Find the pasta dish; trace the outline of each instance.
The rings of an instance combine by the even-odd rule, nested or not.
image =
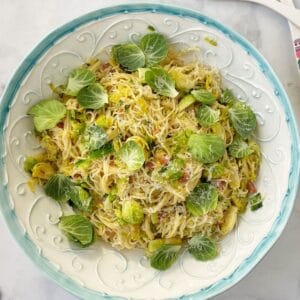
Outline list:
[[[138,44],[130,42],[113,46],[111,59],[104,62],[95,58],[70,72],[67,82],[59,86],[52,86],[53,98],[39,101],[27,112],[32,117],[37,137],[43,150],[39,155],[27,157],[23,168],[31,175],[28,184],[34,192],[36,185],[42,186],[47,196],[60,203],[68,203],[73,209],[73,215],[64,215],[60,220],[59,226],[71,242],[83,247],[89,246],[97,237],[119,249],[144,248],[152,267],[163,271],[172,265],[184,247],[197,259],[203,261],[215,258],[219,252],[217,241],[233,230],[240,214],[244,213],[248,205],[254,211],[262,206],[262,197],[256,190],[255,183],[261,160],[260,148],[253,137],[257,124],[255,115],[249,106],[235,97],[231,90],[223,88],[219,71],[203,62],[186,63],[183,57],[183,50],[171,51],[165,36],[153,30],[142,37]]]

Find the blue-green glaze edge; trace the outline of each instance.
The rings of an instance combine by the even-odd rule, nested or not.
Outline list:
[[[291,168],[289,176],[288,187],[281,206],[280,212],[268,234],[259,244],[250,256],[244,260],[236,270],[229,276],[220,280],[214,284],[198,291],[198,292],[191,295],[183,296],[179,299],[206,299],[216,295],[224,291],[235,284],[251,271],[273,245],[280,235],[286,224],[291,213],[296,195],[299,181],[300,165],[299,161],[300,155],[300,148],[299,135],[297,131],[297,125],[286,93],[274,72],[270,66],[262,56],[248,41],[238,34],[218,22],[195,11],[167,5],[145,3],[145,4],[120,5],[114,7],[104,8],[84,15],[62,26],[45,37],[24,60],[14,74],[4,92],[0,106],[0,128],[4,128],[6,118],[10,108],[10,105],[24,78],[43,54],[59,39],[65,35],[73,31],[78,27],[85,24],[99,19],[117,14],[140,12],[155,12],[178,16],[190,17],[221,32],[233,41],[237,43],[251,56],[255,59],[267,78],[273,86],[279,101],[285,112],[291,137],[293,143],[291,151]],[[0,131],[0,170],[1,174],[0,181],[1,186],[0,191],[0,207],[9,229],[16,240],[21,247],[36,265],[45,272],[48,276],[62,287],[79,297],[83,299],[102,299],[106,298],[115,299],[121,299],[123,298],[111,296],[91,290],[80,285],[63,273],[58,270],[44,257],[40,255],[37,248],[27,235],[23,233],[15,214],[14,210],[10,208],[7,187],[4,181],[5,156],[4,141],[4,131]]]

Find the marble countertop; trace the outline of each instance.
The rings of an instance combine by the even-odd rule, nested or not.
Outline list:
[[[272,65],[283,84],[289,96],[299,125],[300,119],[300,79],[293,56],[292,43],[287,21],[270,10],[259,5],[226,0],[174,0],[160,2],[177,4],[194,9],[215,18],[239,32],[254,44],[262,53]],[[0,21],[0,55],[1,59],[0,68],[0,96],[13,71],[32,47],[48,32],[70,20],[82,14],[108,5],[127,2],[140,2],[138,1],[129,1],[91,0],[87,1],[77,0],[54,0],[50,1],[32,0],[15,1],[9,0],[1,0]],[[248,300],[296,300],[300,299],[300,194],[298,193],[294,210],[287,226],[279,240],[258,266],[244,279],[235,286],[214,299],[218,300],[233,300],[237,299]],[[76,298],[51,281],[34,266],[15,242],[6,227],[2,218],[0,216],[0,300],[55,300],[59,299],[70,300]],[[294,1],[300,8],[300,0]]]

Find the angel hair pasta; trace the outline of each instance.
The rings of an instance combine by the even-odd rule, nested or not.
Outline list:
[[[112,56],[110,61],[91,60],[70,72],[67,82],[60,86],[52,86],[53,98],[40,101],[30,108],[28,113],[32,118],[43,151],[38,155],[27,158],[23,167],[31,176],[28,184],[33,191],[37,184],[42,186],[47,196],[60,203],[68,203],[73,209],[73,214],[61,216],[59,226],[70,241],[84,247],[89,246],[97,237],[120,249],[144,248],[152,266],[163,271],[172,265],[184,246],[198,260],[210,260],[218,255],[216,242],[230,232],[234,227],[240,214],[244,213],[249,201],[252,211],[262,207],[262,200],[254,185],[259,169],[261,156],[260,149],[253,136],[256,126],[256,118],[250,107],[236,98],[230,90],[222,88],[220,75],[217,69],[198,62],[188,63],[182,58],[183,51],[171,52],[165,37],[156,31],[142,37],[138,44],[128,42],[112,47]]]

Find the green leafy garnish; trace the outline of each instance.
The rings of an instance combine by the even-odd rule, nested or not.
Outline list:
[[[99,149],[91,151],[89,155],[89,158],[92,159],[99,159],[105,156],[114,152],[114,150],[112,142],[110,141],[104,145]]]
[[[193,90],[191,93],[195,98],[198,101],[204,104],[210,105],[214,103],[216,101],[216,97],[210,92],[204,89],[201,89],[197,90]]]
[[[146,83],[145,80],[145,74],[148,69],[149,71],[149,68],[138,68],[137,73],[137,75],[139,79],[140,83]]]
[[[194,256],[197,260],[203,261],[207,261],[215,258],[218,254],[217,246],[215,241],[210,239],[207,237],[201,235],[197,235],[193,237],[188,241],[188,250],[190,254]]]
[[[178,131],[172,136],[166,140],[166,144],[169,149],[170,149],[170,153],[173,155],[178,153],[181,152],[181,153],[186,152],[186,151],[188,148],[188,142],[189,138],[193,133],[193,131],[188,129],[186,130],[182,130]]]
[[[165,38],[162,34],[155,32],[147,34],[141,39],[140,43],[140,47],[144,53],[146,60],[146,66],[149,67],[156,65],[159,63],[164,59],[165,59],[168,53],[168,49],[167,42]]]
[[[236,97],[233,94],[231,90],[227,89],[225,90],[224,90],[222,94],[220,99],[219,100],[220,103],[222,104],[231,106],[233,103],[237,101]]]
[[[222,164],[216,163],[214,164],[209,166],[208,170],[209,172],[209,178],[214,179],[220,178],[225,175],[226,171],[226,169]]]
[[[188,95],[187,95],[181,99],[178,105],[178,111],[180,112],[184,110],[188,107],[196,102],[196,100],[194,96],[190,94]]]
[[[70,196],[70,198],[74,205],[80,210],[85,211],[89,211],[91,207],[92,202],[92,198],[88,192],[86,190],[79,186],[74,186],[71,190],[69,194]]]
[[[77,96],[77,100],[81,106],[87,109],[98,109],[105,105],[104,104],[108,103],[108,96],[102,85],[98,83],[93,83],[83,88],[78,92]]]
[[[194,80],[187,74],[186,74],[181,70],[177,70],[173,68],[171,68],[169,73],[172,78],[175,82],[175,88],[180,91],[185,92],[187,92],[191,90],[195,87],[196,83],[195,78]]]
[[[85,159],[80,159],[75,162],[75,166],[80,169],[83,170],[87,170],[90,166],[94,159],[99,159],[114,152],[114,149],[112,141],[110,141],[98,149],[90,151],[88,157]],[[89,145],[88,140],[86,141],[87,145],[88,147]]]
[[[210,163],[215,162],[223,156],[225,152],[225,143],[221,138],[214,134],[193,134],[189,137],[188,144],[189,150],[194,158],[200,162],[205,163]]]
[[[183,171],[185,164],[184,160],[177,158],[176,158],[170,162],[167,167],[165,167],[162,173],[162,176],[166,179],[170,181],[175,181],[180,179],[183,175]]]
[[[126,200],[123,202],[122,209],[122,218],[126,223],[133,224],[139,224],[143,221],[144,217],[144,215],[143,210],[141,206],[137,201],[131,200]]]
[[[156,239],[154,240],[150,240],[147,247],[147,252],[150,254],[152,254],[157,250],[163,245],[164,245],[164,240],[162,239]]]
[[[196,113],[196,116],[198,121],[201,126],[208,127],[219,121],[220,112],[219,110],[215,110],[210,107],[206,105],[203,105],[199,107]]]
[[[33,168],[38,162],[39,161],[35,158],[30,156],[26,158],[23,165],[23,168],[25,172],[31,173]]]
[[[148,85],[156,92],[161,95],[169,97],[175,97],[179,94],[178,93],[175,88],[175,83],[173,79],[171,77],[164,69],[158,67],[152,68],[151,68],[145,72],[145,80]]]
[[[143,165],[145,160],[145,156],[143,148],[137,143],[134,141],[127,141],[120,149],[118,152],[118,156],[121,161],[125,163],[127,167],[130,171],[134,171],[140,169]]]
[[[151,255],[150,259],[150,263],[153,268],[163,271],[171,267],[178,257],[181,246],[179,245],[165,244],[160,247]]]
[[[118,191],[117,186],[114,186],[111,190],[107,195],[106,198],[108,201],[112,203],[112,202],[116,200],[118,195]]]
[[[153,32],[153,31],[157,30],[151,25],[148,25],[147,28],[148,30]]]
[[[207,36],[207,37],[204,38],[205,41],[211,45],[216,47],[218,44],[216,40]]]
[[[54,99],[49,99],[51,100],[43,100],[39,102],[33,106],[29,109],[28,114],[32,116],[35,128],[38,132],[41,132],[48,129],[55,127],[60,120],[63,119],[66,114],[66,109],[64,105],[60,102],[59,101]]]
[[[107,136],[104,130],[100,127],[96,125],[91,125],[87,127],[86,128],[83,137],[85,143],[87,148],[91,151],[96,150],[100,148],[105,144],[107,143]]]
[[[255,130],[257,125],[257,123],[255,115],[249,106],[239,101],[236,101],[229,110],[229,115],[232,125],[239,135],[245,138],[252,134]]]
[[[56,200],[60,202],[65,202],[70,199],[70,193],[74,186],[74,184],[70,179],[70,178],[62,174],[57,174],[50,177],[50,178],[45,185],[44,188],[46,195],[51,197]]]
[[[70,240],[84,247],[89,246],[94,240],[94,230],[92,225],[90,221],[86,218],[80,215],[71,215],[69,216],[65,216],[60,218],[59,227],[66,235]]]
[[[228,149],[230,155],[236,158],[243,158],[253,153],[255,151],[239,136],[235,136],[232,143],[231,144]]]
[[[87,170],[90,166],[92,162],[92,160],[88,158],[89,159],[80,159],[78,160],[74,163],[76,167],[80,169],[81,170]]]
[[[201,216],[210,212],[216,209],[218,201],[218,192],[217,188],[213,185],[208,183],[201,183],[196,186],[196,187],[187,198],[186,205],[189,211],[195,216]]]
[[[166,57],[168,52],[168,48],[167,43],[165,38],[162,34],[155,32],[147,34],[140,40],[139,46],[133,43],[127,43],[119,45],[115,45],[112,49],[112,54],[114,59],[124,70],[129,71],[134,71],[145,66],[152,66],[156,65],[160,62]]]
[[[260,193],[256,193],[258,194],[252,195],[248,198],[249,204],[250,202],[251,211],[255,211],[262,207],[263,206],[262,197]]]
[[[131,43],[126,43],[128,44],[118,45],[114,46],[112,49],[113,56],[115,60],[124,70],[129,71],[134,71],[145,66],[145,56],[142,50],[135,44]]]
[[[91,71],[87,69],[83,68],[78,68],[71,71],[68,78],[68,82],[65,90],[65,94],[72,96],[76,96],[81,89],[95,82],[96,78],[95,74]]]

